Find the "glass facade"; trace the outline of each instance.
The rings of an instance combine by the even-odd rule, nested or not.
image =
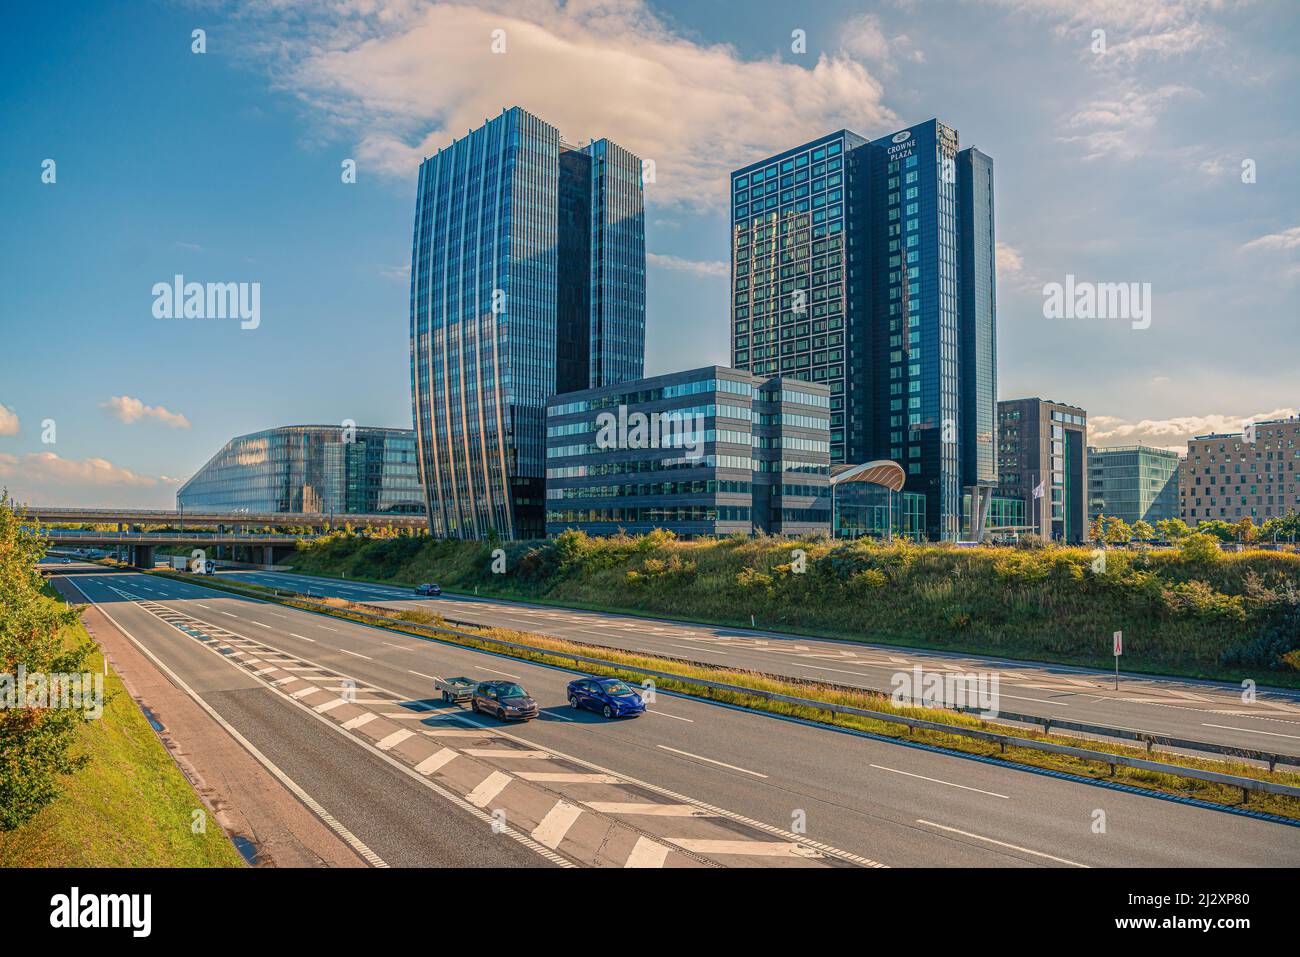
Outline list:
[[[779,377],[765,380],[723,367],[708,367],[555,397],[547,410],[547,533],[553,535],[573,527],[592,534],[635,533],[662,527],[684,535],[720,535],[760,531],[797,536],[829,527],[829,392],[825,387]]]
[[[400,429],[308,425],[276,428],[232,439],[177,491],[177,507],[191,510],[350,514],[419,514],[425,510],[417,462],[414,432]]]
[[[907,491],[925,496],[925,537],[950,540],[960,536],[964,487],[993,488],[997,483],[994,435],[996,374],[992,160],[974,149],[959,151],[957,133],[935,120],[871,141],[843,129],[732,173],[732,224],[733,366],[759,374],[781,374],[827,383],[831,392],[831,453],[834,464],[890,459],[904,466]]]
[[[893,494],[885,486],[861,482],[841,484],[837,489],[835,507],[835,538],[853,538],[868,537],[884,539],[891,537],[922,541],[926,539],[925,518],[925,496],[917,493],[902,492]]]
[[[1178,481],[1179,457],[1177,452],[1141,445],[1112,448],[1091,447],[1087,450],[1089,522],[1101,515],[1120,518],[1130,525],[1142,519],[1154,526],[1158,521],[1179,517]]]
[[[411,301],[411,379],[415,431],[433,535],[478,539],[493,532],[507,538],[539,537],[544,532],[545,404],[554,393],[641,376],[644,352],[644,223],[639,159],[604,139],[578,150],[563,143],[557,129],[523,110],[514,107],[425,160],[420,169],[413,241]]]

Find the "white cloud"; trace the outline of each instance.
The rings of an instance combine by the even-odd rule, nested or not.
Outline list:
[[[730,264],[725,261],[709,261],[691,260],[676,256],[647,253],[647,263],[651,266],[691,273],[699,276],[714,277],[728,277],[730,273]]]
[[[258,45],[279,85],[291,91],[335,129],[353,138],[359,165],[412,182],[419,160],[512,105],[522,106],[558,128],[571,143],[605,136],[656,164],[656,181],[646,188],[650,200],[696,207],[725,203],[727,174],[755,159],[845,125],[867,134],[889,130],[897,119],[883,103],[882,85],[848,53],[821,56],[810,66],[744,57],[729,45],[704,43],[672,32],[642,0],[486,0],[477,7],[457,2],[424,7],[399,0],[371,0],[312,9],[308,20],[295,3],[249,4],[244,11],[264,40]],[[505,30],[506,53],[491,52],[493,30]]]
[[[0,453],[0,479],[15,480],[24,488],[35,489],[51,486],[116,486],[151,487],[158,484],[158,479],[137,474],[101,458],[88,458],[79,460],[65,459],[52,452],[33,452],[18,456]]]
[[[916,47],[908,35],[902,33],[887,39],[879,17],[873,14],[864,14],[847,22],[841,29],[841,44],[844,50],[860,59],[877,64],[883,72],[892,76],[897,72],[898,61],[921,63],[925,61],[924,52]]]
[[[1278,233],[1268,234],[1257,238],[1246,243],[1241,246],[1241,251],[1266,250],[1278,250],[1287,251],[1300,247],[1300,226],[1295,226]]]
[[[13,410],[0,403],[0,435],[16,435],[19,431],[19,419],[17,413]]]
[[[131,424],[143,418],[150,418],[174,428],[189,428],[191,424],[183,414],[172,412],[161,406],[147,406],[140,399],[128,396],[115,396],[99,405],[124,423]]]
[[[1059,138],[1061,142],[1080,144],[1084,151],[1084,160],[1091,160],[1103,157],[1130,160],[1147,155],[1152,151],[1151,132],[1170,101],[1180,97],[1200,95],[1195,89],[1184,85],[1168,84],[1153,90],[1130,88],[1110,97],[1091,100],[1066,121],[1066,126],[1079,132]]]
[[[1089,417],[1089,442],[1102,447],[1121,445],[1143,444],[1186,451],[1186,441],[1198,435],[1214,433],[1239,433],[1247,422],[1286,418],[1297,414],[1297,409],[1280,408],[1269,412],[1240,416],[1213,414],[1131,422],[1119,417],[1098,415]]]
[[[1231,0],[1039,0],[984,0],[988,4],[1002,8],[1019,17],[1032,17],[1050,23],[1056,36],[1077,41],[1081,51],[1101,67],[1147,59],[1162,59],[1223,45],[1222,29],[1201,19],[1235,5]],[[1091,54],[1092,30],[1106,30],[1106,54],[1099,56]]]

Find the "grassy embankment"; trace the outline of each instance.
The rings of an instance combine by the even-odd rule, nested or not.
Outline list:
[[[1263,551],[1220,552],[1199,537],[1178,551],[1107,551],[1104,573],[1095,573],[1090,549],[1055,547],[1022,550],[745,538],[678,541],[664,534],[599,539],[569,532],[551,541],[504,543],[506,572],[492,574],[491,545],[413,537],[374,539],[339,534],[301,545],[291,563],[302,573],[411,584],[434,580],[449,590],[746,627],[752,614],[759,627],[819,636],[1106,668],[1111,665],[1111,633],[1125,631],[1124,670],[1300,687],[1300,554]],[[794,549],[806,552],[806,570],[796,574]]]
[[[204,834],[191,832],[192,813],[204,806],[115,672],[109,669],[104,680],[105,707],[100,719],[82,722],[78,734],[78,750],[91,758],[85,766],[61,782],[62,795],[16,831],[0,832],[0,867],[82,866],[89,867],[242,867],[243,859],[209,813]],[[97,646],[86,662],[87,671],[104,673],[104,661]],[[65,634],[69,643],[90,641],[80,621]]]
[[[261,597],[292,607],[318,610],[323,603],[333,616],[363,622],[377,614],[389,619],[387,627],[460,645],[493,651],[518,659],[569,668],[575,665],[573,654],[610,661],[610,666],[579,664],[585,673],[620,677],[639,687],[644,676],[618,668],[622,665],[681,676],[655,679],[656,688],[815,722],[864,731],[884,737],[934,745],[1013,764],[1068,773],[1229,806],[1241,804],[1240,789],[1168,773],[1106,765],[1105,761],[1050,753],[1016,745],[1005,746],[938,730],[911,729],[883,720],[833,713],[819,707],[778,702],[742,691],[705,688],[689,679],[696,678],[760,691],[1005,734],[1007,727],[950,711],[896,705],[885,695],[813,682],[703,665],[500,628],[463,627],[448,633],[446,620],[427,611],[386,609],[336,598],[299,600],[282,590],[218,579],[200,579],[203,586]],[[1017,736],[1185,767],[1255,778],[1300,787],[1300,772],[1269,772],[1262,767],[1231,761],[1164,753],[1149,755],[1140,747],[1018,729]],[[1251,809],[1300,820],[1300,799],[1256,792],[1248,801]],[[178,573],[159,571],[152,574],[188,581],[195,580]],[[492,639],[527,645],[528,649],[504,648]]]

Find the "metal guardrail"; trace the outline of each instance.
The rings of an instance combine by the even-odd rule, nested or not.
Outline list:
[[[274,590],[274,597],[330,612],[336,616],[340,613],[369,619],[387,626],[396,624],[437,634],[450,635],[518,650],[550,655],[579,664],[589,664],[663,680],[677,681],[715,690],[758,697],[767,700],[826,712],[831,715],[848,715],[904,726],[910,730],[929,730],[998,744],[1004,753],[1008,745],[1057,754],[1109,765],[1113,775],[1117,766],[1168,774],[1240,788],[1246,801],[1251,790],[1300,798],[1300,787],[1165,763],[943,723],[804,698],[634,666],[598,658],[544,648],[487,636],[343,608],[289,594],[282,596]],[[1221,747],[1197,742],[1184,742],[1209,749]],[[1058,727],[1065,727],[1069,722],[1052,722]],[[227,589],[237,594],[243,590]],[[201,582],[210,587],[215,583]],[[1122,729],[1102,729],[1118,732]]]
[[[1092,725],[1055,718],[998,711],[996,717],[987,720],[999,720],[1038,725],[1048,734],[1053,728],[1083,733],[1096,734],[1144,743],[1149,754],[1157,746],[1194,750],[1259,761],[1267,764],[1269,771],[1273,772],[1278,764],[1300,766],[1300,755],[1290,755],[1247,748],[1203,742],[1146,732]],[[964,713],[983,714],[978,708],[963,707],[954,709]]]
[[[53,542],[92,541],[118,541],[130,543],[155,541],[159,542],[182,541],[211,541],[219,543],[249,541],[288,544],[314,536],[306,534],[260,533],[235,533],[196,531],[146,532],[113,531],[99,532],[86,530],[42,529],[41,536]]]

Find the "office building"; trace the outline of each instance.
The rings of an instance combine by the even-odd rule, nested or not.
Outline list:
[[[1249,517],[1256,526],[1272,518],[1300,511],[1300,417],[1252,423],[1242,433],[1202,435],[1189,441],[1186,455],[1180,463],[1179,484],[1179,515],[1190,526],[1216,519],[1234,523]]]
[[[231,439],[177,491],[177,505],[181,510],[356,514],[419,514],[425,510],[417,463],[415,437],[411,430],[349,426],[297,425],[270,429]]]
[[[551,395],[639,378],[643,374],[645,297],[644,219],[640,160],[612,142],[601,140],[580,148],[565,144],[556,128],[519,108],[512,108],[427,158],[420,167],[413,241],[410,329],[413,418],[432,534],[456,538],[530,538],[544,533],[545,407]]]
[[[1164,449],[1140,445],[1108,448],[1088,447],[1088,512],[1090,525],[1101,515],[1118,518],[1131,525],[1138,521],[1144,521],[1155,527],[1158,521],[1179,517],[1178,489],[1179,453]]]
[[[641,533],[662,527],[684,536],[766,532],[778,535],[801,535],[829,529],[829,391],[826,386],[780,376],[764,379],[724,367],[712,366],[554,396],[547,410],[546,532],[551,536],[572,527],[592,534]]]
[[[932,120],[872,141],[844,129],[748,165],[732,173],[732,366],[760,376],[784,375],[828,385],[831,398],[831,459],[838,465],[892,459],[905,467],[908,491],[924,495],[926,537],[951,541],[961,535],[963,501],[969,502],[975,525],[981,525],[998,478],[995,449],[996,321],[992,159],[973,148],[959,149],[957,131]]]
[[[1079,407],[1038,398],[1002,400],[997,404],[998,418],[999,496],[1026,502],[1026,521],[1042,538],[1069,543],[1079,543],[1089,539],[1086,472],[1087,412]]]

